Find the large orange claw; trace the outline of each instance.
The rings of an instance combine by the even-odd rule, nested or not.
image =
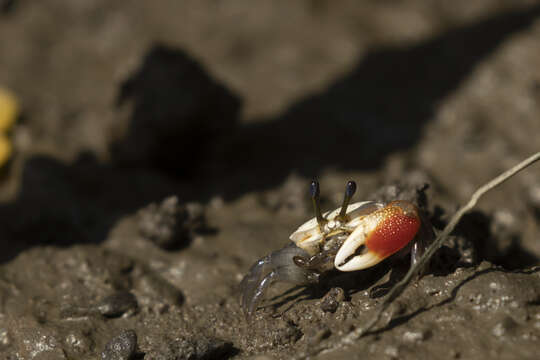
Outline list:
[[[341,271],[354,271],[364,269],[373,266],[389,256],[395,253],[407,245],[410,241],[414,239],[420,228],[421,224],[421,220],[416,207],[411,202],[399,200],[390,203],[383,208],[363,217],[361,222],[345,241],[337,253],[334,262],[334,267]]]

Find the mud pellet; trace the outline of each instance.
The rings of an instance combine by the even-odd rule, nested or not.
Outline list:
[[[101,357],[102,360],[126,360],[133,359],[136,351],[137,345],[137,337],[135,331],[131,330],[126,330],[115,337],[107,344],[102,352]]]
[[[420,342],[426,340],[431,334],[432,333],[428,330],[429,331],[406,331],[403,335],[403,340],[407,342]]]
[[[399,357],[399,351],[397,347],[393,346],[387,346],[384,350],[385,355],[389,356],[390,358],[394,359]]]
[[[339,304],[345,299],[344,290],[338,287],[333,287],[335,288],[330,289],[326,295],[322,298],[320,305],[321,310],[325,312],[329,312],[334,313],[339,306]]]
[[[7,329],[3,328],[0,328],[0,349],[8,347],[11,343],[11,340],[9,335]]]
[[[122,315],[127,312],[136,310],[138,306],[136,298],[132,293],[125,291],[120,291],[106,297],[98,303],[96,307],[100,314],[106,317],[117,317]]]
[[[324,326],[323,327],[318,329],[308,336],[308,342],[310,346],[314,346],[319,344],[324,340],[330,337],[331,333],[331,331],[328,327]]]
[[[70,332],[66,337],[64,342],[68,349],[72,352],[78,354],[82,354],[86,353],[90,351],[92,346],[91,341],[85,336],[81,333],[75,332]]]
[[[506,316],[502,321],[497,323],[492,329],[492,334],[497,337],[502,337],[516,328],[518,324],[510,317]]]

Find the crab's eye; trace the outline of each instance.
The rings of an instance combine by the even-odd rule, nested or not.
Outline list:
[[[315,198],[320,196],[320,188],[319,183],[315,180],[313,180],[310,185],[310,194],[312,198]]]
[[[346,186],[345,196],[349,198],[352,198],[356,190],[356,183],[353,181],[348,181],[347,185]]]

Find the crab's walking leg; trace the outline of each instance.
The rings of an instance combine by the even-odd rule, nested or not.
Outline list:
[[[292,284],[303,285],[317,283],[319,274],[297,266],[293,261],[293,257],[298,256],[305,257],[309,255],[303,250],[292,244],[262,258],[254,264],[248,273],[241,282],[240,287],[242,299],[242,307],[248,321],[251,319],[269,286],[275,281],[294,283]]]
[[[429,221],[426,219],[424,214],[420,213],[421,225],[419,230],[414,240],[410,251],[411,261],[411,267],[415,266],[426,250],[433,241],[435,237],[433,229]],[[425,271],[428,266],[427,265],[420,272],[421,275]]]
[[[258,305],[261,301],[266,291],[271,284],[277,276],[277,271],[271,271],[260,279],[258,276],[250,280],[258,280],[256,281],[247,281],[242,283],[242,305],[246,318],[250,320]],[[265,266],[260,262],[265,260],[260,260],[255,266]],[[263,273],[255,269],[254,271],[261,274]]]

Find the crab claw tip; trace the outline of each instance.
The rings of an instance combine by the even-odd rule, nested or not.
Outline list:
[[[345,263],[346,258],[344,259],[339,259],[336,257],[335,267],[339,270],[344,272],[353,271],[364,269],[368,268],[375,265],[383,260],[380,256],[373,252],[369,251],[362,255],[355,256],[351,259]]]

